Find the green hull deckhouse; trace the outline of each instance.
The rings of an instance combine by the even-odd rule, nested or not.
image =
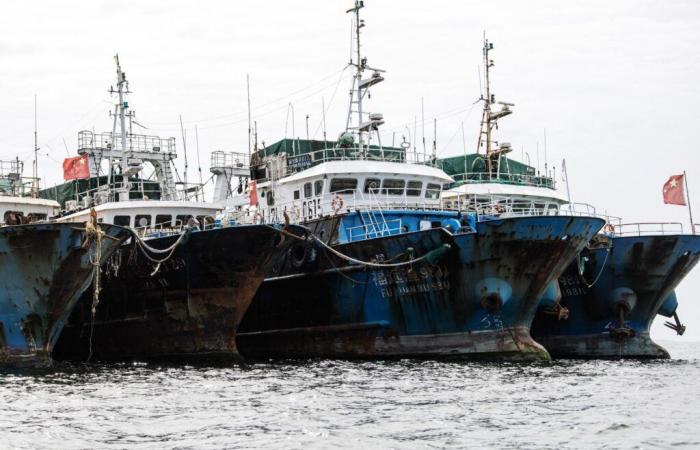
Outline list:
[[[479,99],[484,104],[476,153],[439,159],[436,165],[456,180],[449,190],[442,192],[443,206],[449,209],[471,210],[502,215],[524,215],[557,214],[561,205],[569,203],[567,196],[557,190],[554,176],[550,173],[541,173],[532,166],[510,159],[506,155],[512,151],[511,143],[495,141],[493,134],[498,127],[498,120],[512,113],[513,103],[497,102],[490,86],[490,71],[494,64],[490,54],[494,45],[485,39],[483,50],[484,57],[486,94]]]

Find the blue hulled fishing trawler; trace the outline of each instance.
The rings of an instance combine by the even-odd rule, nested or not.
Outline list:
[[[683,234],[681,224],[655,223],[625,224],[618,218],[604,216],[606,225],[600,234],[596,235],[556,282],[550,285],[544,295],[532,326],[532,336],[555,357],[597,358],[602,357],[669,357],[668,352],[650,339],[649,328],[658,313],[675,319],[666,325],[682,334],[684,328],[676,313],[677,301],[673,290],[700,259],[700,236]],[[467,212],[480,209],[490,210],[495,217],[503,218],[526,215],[597,215],[593,206],[574,203],[556,189],[555,180],[551,173],[540,174],[536,168],[504,156],[511,151],[511,145],[502,141],[499,153],[490,149],[491,134],[499,119],[511,113],[512,104],[502,103],[499,111],[492,110],[496,105],[490,89],[489,75],[493,62],[489,54],[494,46],[485,40],[484,51],[487,96],[483,98],[484,110],[481,123],[480,144],[486,147],[486,155],[480,153],[441,159],[437,165],[457,180],[453,186],[442,194],[445,208]]]
[[[88,291],[90,296],[99,295],[99,268],[128,236],[127,230],[117,226],[91,223],[49,223],[45,220],[56,213],[58,206],[56,202],[29,196],[27,180],[22,177],[22,162],[17,160],[0,162],[0,260],[0,366],[24,367],[50,365],[53,348],[65,322],[82,293]],[[31,193],[35,195],[39,181],[33,177]],[[88,289],[94,279],[95,289]]]
[[[250,196],[260,200],[251,208],[245,198],[236,205],[237,198],[230,199],[225,217],[271,223],[293,221],[310,228],[309,238],[297,241],[286,255],[275,262],[241,323],[238,346],[246,357],[424,357],[548,359],[546,350],[531,338],[529,328],[540,298],[603,224],[599,218],[553,216],[497,218],[483,208],[468,213],[441,210],[440,192],[454,180],[435,166],[435,156],[412,151],[407,141],[400,147],[383,147],[377,130],[385,122],[381,114],[366,112],[363,100],[371,88],[384,80],[383,71],[370,68],[360,53],[360,30],[365,24],[359,17],[362,1],[348,11],[354,15],[356,55],[351,64],[355,72],[346,130],[336,142],[286,139],[256,152],[251,162]]]

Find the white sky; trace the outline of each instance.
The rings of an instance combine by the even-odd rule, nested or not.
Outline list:
[[[464,121],[468,151],[474,150],[480,110],[470,104],[479,97],[477,67],[481,62],[482,31],[495,45],[493,87],[498,99],[515,103],[515,114],[502,121],[500,138],[513,144],[518,159],[523,148],[536,165],[538,141],[540,165],[544,165],[543,129],[547,129],[548,163],[559,171],[562,157],[566,157],[573,198],[630,221],[682,221],[688,227],[687,209],[662,204],[661,187],[668,176],[686,170],[700,222],[700,172],[694,111],[700,99],[700,1],[536,1],[415,1],[365,0],[363,50],[371,65],[387,70],[385,82],[374,88],[368,109],[386,116],[384,143],[412,133],[416,116],[420,138],[420,102],[424,96],[427,146],[433,141],[432,120],[436,116],[438,157],[463,153],[461,125]],[[178,114],[182,114],[187,130],[191,178],[197,172],[193,125],[198,124],[203,172],[208,176],[208,153],[216,149],[247,151],[246,72],[251,76],[253,119],[257,120],[261,140],[271,143],[292,132],[291,117],[286,124],[288,102],[294,104],[296,136],[306,137],[305,116],[309,114],[310,134],[320,139],[321,97],[326,97],[328,138],[334,139],[344,127],[349,83],[348,72],[341,72],[349,57],[350,21],[345,11],[353,1],[117,1],[4,1],[0,10],[0,157],[25,159],[25,175],[31,175],[34,94],[38,94],[39,114],[40,174],[48,186],[61,181],[60,161],[75,150],[79,129],[111,130],[109,86],[114,83],[113,54],[118,53],[134,93],[129,102],[150,133],[177,137],[181,149]],[[700,307],[694,295],[700,287],[700,269],[696,269],[678,288],[681,317],[689,327],[684,340],[700,340]],[[666,340],[673,337],[657,318],[653,335]]]

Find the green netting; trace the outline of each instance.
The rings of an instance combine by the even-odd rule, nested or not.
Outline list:
[[[317,152],[321,155],[323,150],[327,150],[340,149],[335,141],[312,140],[298,139],[283,139],[257,151],[257,153],[260,158],[285,153],[289,156],[294,156]],[[380,147],[376,145],[370,145],[367,151],[368,155],[378,157],[384,152],[384,154],[399,155],[401,160],[405,159],[405,151],[403,148],[389,147]]]
[[[87,192],[94,196],[94,191],[100,186],[107,185],[107,176],[103,176],[84,179],[72,180],[56,186],[39,191],[39,198],[48,199],[57,201],[63,209],[67,200],[77,200]],[[130,199],[141,199],[145,194],[149,199],[160,200],[160,187],[158,182],[141,180],[141,179],[132,178],[128,180],[131,184]],[[112,182],[115,183],[121,183],[123,179],[122,176],[114,176]]]
[[[488,171],[484,156],[479,154],[469,154],[465,155],[438,159],[437,166],[450,175],[469,173],[482,173]],[[500,172],[504,174],[519,175],[535,175],[535,168],[501,155],[500,160]]]
[[[483,155],[477,154],[469,154],[460,156],[438,159],[437,163],[438,167],[454,178],[457,185],[464,183],[469,183],[489,181],[496,181],[509,184],[517,184],[548,187],[553,188],[554,184],[554,179],[544,176],[538,176],[534,167],[528,165],[504,156],[500,156],[498,175],[493,173],[489,174],[487,165]]]

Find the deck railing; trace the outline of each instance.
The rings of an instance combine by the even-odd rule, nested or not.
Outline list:
[[[451,174],[456,182],[467,183],[495,183],[538,187],[542,187],[550,189],[556,189],[556,184],[554,178],[533,175],[521,174],[500,173],[476,172],[466,172],[468,173]]]
[[[267,181],[272,178],[276,179],[296,173],[322,163],[336,161],[379,161],[426,165],[436,167],[436,160],[432,154],[416,151],[411,151],[390,147],[386,148],[380,147],[373,147],[327,148],[303,153],[299,153],[290,146],[289,151],[279,156],[266,158],[269,167],[274,159],[282,159],[281,163],[282,167],[274,169],[274,176],[268,173],[267,177],[257,180],[260,182]]]
[[[683,224],[679,222],[641,222],[637,223],[622,223],[614,226],[614,230],[611,230],[615,236],[623,237],[636,236],[666,235],[683,234]]]
[[[175,137],[163,138],[157,136],[133,134],[128,133],[126,139],[126,148],[123,149],[121,135],[117,133],[106,132],[100,133],[85,130],[78,133],[78,150],[109,149],[113,149],[116,151],[154,151],[168,154],[172,157],[176,157]]]

